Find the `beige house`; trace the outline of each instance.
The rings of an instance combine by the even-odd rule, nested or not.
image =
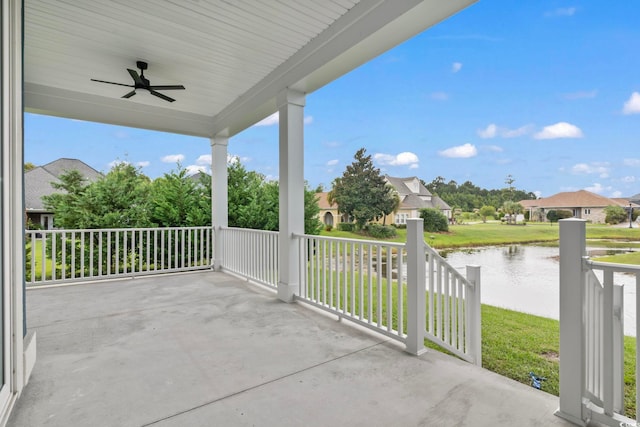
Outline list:
[[[414,176],[405,178],[391,177],[385,174],[385,179],[387,183],[394,187],[400,199],[400,206],[397,212],[388,215],[376,222],[388,224],[405,225],[408,218],[420,218],[420,210],[426,208],[434,208],[438,209],[450,220],[453,211],[450,206],[437,196],[432,195],[429,191],[422,183],[419,178]],[[330,204],[327,199],[327,192],[316,193],[320,210],[319,217],[320,221],[327,226],[335,226],[340,222],[349,222],[349,218],[340,213],[337,204]]]
[[[542,198],[535,200],[523,200],[519,202],[529,214],[532,221],[536,218],[538,210],[542,215],[543,221],[547,221],[546,216],[549,211],[554,210],[566,210],[572,212],[573,217],[583,219],[595,223],[605,223],[605,215],[604,209],[608,206],[619,206],[628,209],[630,205],[635,209],[640,208],[639,204],[631,202],[627,199],[623,198],[609,198],[584,190],[580,190],[573,192],[562,192],[546,198]]]

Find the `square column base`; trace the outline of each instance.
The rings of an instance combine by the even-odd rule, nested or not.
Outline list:
[[[289,303],[294,302],[294,296],[298,289],[298,284],[290,284],[279,282],[278,284],[277,293],[278,299],[282,300],[281,301]]]

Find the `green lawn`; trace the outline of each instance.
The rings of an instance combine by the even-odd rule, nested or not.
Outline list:
[[[524,243],[543,243],[548,244],[557,242],[559,237],[559,227],[557,223],[552,224],[546,223],[539,224],[531,223],[524,225],[508,225],[494,222],[474,224],[449,226],[450,231],[446,233],[434,233],[424,232],[424,240],[434,248],[455,248],[481,246]],[[587,239],[601,239],[621,241],[640,241],[640,229],[633,229],[587,224]],[[335,229],[329,232],[324,231],[320,234],[324,236],[358,239],[370,239],[369,237],[355,233],[339,231]],[[399,229],[397,237],[391,241],[406,242],[406,230]],[[612,242],[601,241],[602,246],[607,246]]]

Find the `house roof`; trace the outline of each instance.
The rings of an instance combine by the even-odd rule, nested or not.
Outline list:
[[[102,174],[89,166],[85,163],[77,159],[62,158],[41,166],[37,167],[29,171],[24,174],[25,208],[28,212],[48,212],[45,208],[42,199],[43,196],[50,195],[61,191],[54,188],[51,183],[61,183],[58,177],[66,171],[77,170],[89,181],[94,181],[102,177]]]
[[[399,177],[392,177],[386,174],[385,177],[386,181],[394,187],[400,196],[403,196],[411,194],[415,194],[423,196],[432,196],[428,189],[424,186],[419,178],[415,176],[403,178]],[[410,186],[415,186],[414,188],[410,188]]]
[[[289,0],[240,2],[211,0],[159,2],[152,8],[146,2],[127,1],[106,2],[102,0],[63,1],[55,0],[24,0],[24,106],[27,111],[56,116],[206,137],[234,135],[277,111],[287,90],[309,94],[399,44],[433,26],[471,4],[477,0],[338,0],[308,1]],[[153,85],[183,84],[186,90],[167,92],[176,102],[166,102],[141,89],[130,99],[121,99],[130,88],[90,81],[96,79],[125,84],[133,83],[127,69],[137,70],[136,61],[149,63],[145,75]]]
[[[319,192],[315,194],[317,199],[318,199],[318,205],[321,210],[324,210],[337,209],[337,203],[329,204],[327,197],[329,192]]]
[[[562,192],[546,198],[542,198],[535,200],[524,200],[519,202],[523,207],[532,208],[576,208],[605,207],[611,205],[625,206],[629,203],[627,199],[621,199],[617,200],[609,198],[584,190],[580,190],[573,192]]]
[[[393,177],[385,175],[386,181],[395,188],[401,199],[400,209],[413,209],[434,208],[442,210],[449,210],[452,208],[438,196],[433,196],[431,192],[423,185],[421,180],[417,176],[407,177]]]

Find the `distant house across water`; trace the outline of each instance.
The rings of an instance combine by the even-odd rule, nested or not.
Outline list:
[[[419,178],[415,177],[398,178],[385,175],[385,179],[387,183],[394,187],[400,199],[400,206],[397,212],[389,215],[384,219],[381,219],[377,222],[389,224],[405,225],[408,218],[420,218],[420,210],[426,208],[434,208],[439,210],[450,220],[453,211],[450,206],[440,198],[431,194],[427,188],[423,185]],[[320,210],[319,219],[327,226],[335,226],[341,222],[351,222],[348,218],[339,211],[339,207],[335,204],[330,204],[327,198],[328,192],[316,193]]]
[[[640,204],[632,198],[609,198],[584,190],[570,192],[562,192],[548,197],[535,200],[523,200],[519,202],[529,214],[529,218],[536,220],[537,214],[541,216],[542,221],[547,221],[546,214],[552,210],[565,210],[570,211],[575,218],[580,218],[595,223],[604,223],[606,215],[604,209],[608,206],[619,206],[625,209],[629,209],[629,204],[634,209],[640,208]]]

